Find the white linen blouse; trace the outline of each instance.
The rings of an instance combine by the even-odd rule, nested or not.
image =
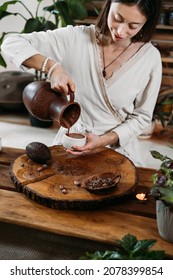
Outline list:
[[[97,42],[95,25],[89,26],[69,26],[51,31],[43,32],[34,32],[30,34],[18,34],[7,37],[2,46],[2,51],[17,67],[23,71],[29,70],[22,65],[25,60],[34,55],[39,53],[61,63],[61,64],[69,73],[75,84],[76,89],[75,96],[75,100],[81,104],[81,115],[78,121],[71,129],[75,131],[89,131],[99,135],[103,134],[110,131],[114,131],[118,134],[120,147],[114,147],[121,153],[127,156],[137,165],[145,165],[140,158],[140,152],[138,148],[137,136],[150,124],[160,87],[162,74],[162,67],[160,54],[158,50],[149,42],[145,44],[125,63],[107,80],[102,75],[102,64],[99,49]],[[62,135],[66,132],[64,128],[60,128],[53,144],[61,144]]]

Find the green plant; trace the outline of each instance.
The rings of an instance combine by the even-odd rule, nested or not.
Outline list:
[[[168,127],[170,126],[173,127],[173,88],[169,88],[171,89],[167,89],[161,92],[160,93],[158,97],[154,111],[153,118],[160,121],[164,130]]]
[[[165,259],[165,255],[164,251],[160,250],[150,250],[150,249],[156,242],[156,240],[151,240],[153,239],[147,240],[137,240],[137,239],[134,235],[128,234],[121,239],[123,240],[118,240],[115,244],[115,250],[111,251],[107,251],[103,252],[97,251],[93,253],[86,252],[86,255],[81,257],[81,259],[94,260],[154,260]]]
[[[152,156],[156,159],[158,159],[162,162],[158,171],[154,174],[152,176],[153,185],[150,191],[150,194],[156,199],[162,200],[167,206],[173,206],[173,159],[167,156],[164,156],[158,152],[153,150],[154,151],[151,151]]]
[[[0,7],[0,20],[8,16],[19,16],[24,19],[25,23],[20,33],[28,33],[35,31],[44,31],[50,29],[52,30],[58,28],[59,22],[63,26],[70,24],[74,25],[74,19],[84,19],[87,15],[87,10],[84,4],[85,0],[52,0],[52,5],[44,7],[42,13],[44,14],[41,16],[39,16],[40,4],[45,0],[35,0],[37,3],[37,7],[34,12],[30,11],[26,5],[21,1],[7,1],[2,5]],[[28,14],[28,17],[24,17],[23,14],[16,12],[9,12],[8,9],[10,5],[15,5],[18,4],[22,5]],[[4,31],[0,39],[0,47],[3,42],[5,36],[11,33],[19,33],[15,31],[6,32]],[[0,66],[7,67],[6,63],[2,55],[0,49]],[[53,15],[53,18],[50,16]]]

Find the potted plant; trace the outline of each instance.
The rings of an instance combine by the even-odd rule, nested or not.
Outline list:
[[[103,252],[97,251],[90,253],[88,252],[83,256],[79,259],[86,260],[158,260],[165,259],[166,257],[164,251],[160,250],[151,250],[151,248],[156,242],[156,240],[151,239],[137,240],[136,236],[130,234],[126,234],[122,239],[123,240],[118,240],[116,241],[114,250],[107,250]]]
[[[156,120],[160,121],[163,128],[165,130],[169,127],[173,127],[173,88],[169,88],[160,92],[160,93],[157,100],[156,105],[154,110],[153,119]]]
[[[156,123],[157,120],[161,125],[162,127],[163,128],[161,132],[165,132],[169,128],[173,128],[173,88],[170,87],[160,92],[154,109],[152,121],[148,126],[146,129],[144,129],[142,133],[139,137],[141,139],[147,139],[151,137],[155,129]]]
[[[151,151],[151,153],[154,158],[158,159],[162,162],[158,171],[154,174],[152,176],[153,185],[150,191],[150,193],[156,200],[156,215],[158,230],[161,237],[166,240],[172,243],[173,243],[173,159],[167,156],[165,156],[156,151]]]

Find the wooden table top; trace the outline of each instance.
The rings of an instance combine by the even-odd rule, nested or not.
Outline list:
[[[26,152],[22,149],[7,148],[3,147],[0,153],[0,221],[10,223],[54,233],[97,241],[112,244],[118,239],[129,233],[134,235],[139,239],[155,239],[157,241],[153,248],[157,250],[164,250],[169,256],[173,257],[173,244],[169,243],[161,238],[160,237],[157,229],[157,225],[155,217],[155,200],[150,196],[145,204],[141,204],[136,201],[135,194],[130,196],[123,201],[103,209],[82,211],[76,210],[62,210],[52,209],[39,204],[29,199],[23,194],[17,192],[9,174],[12,161],[17,157],[25,153]],[[137,168],[137,184],[136,193],[147,192],[152,184],[151,176],[156,170],[145,168]]]

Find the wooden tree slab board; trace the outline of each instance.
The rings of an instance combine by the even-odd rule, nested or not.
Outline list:
[[[22,192],[29,198],[43,205],[57,209],[94,209],[115,203],[130,194],[135,190],[136,182],[136,169],[133,163],[126,157],[108,148],[99,149],[90,154],[82,156],[76,156],[67,154],[61,146],[50,147],[51,153],[51,159],[47,167],[42,169],[42,165],[29,160],[26,154],[24,154],[15,159],[12,164],[11,177],[17,189],[17,191]],[[113,172],[121,175],[120,181],[115,188],[113,188],[110,192],[102,194],[95,194],[88,191],[83,187],[74,185],[74,181],[79,181],[82,186],[82,182],[92,175],[99,173],[104,173],[107,172]],[[67,193],[63,193],[61,189],[62,185],[65,189]]]

